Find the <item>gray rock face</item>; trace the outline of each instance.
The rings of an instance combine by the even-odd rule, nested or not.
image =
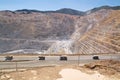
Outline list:
[[[61,53],[67,54],[71,54],[75,53],[84,54],[103,53],[115,53],[120,52],[120,37],[119,33],[120,29],[120,17],[119,13],[120,11],[115,9],[109,8],[111,9],[104,8],[100,8],[96,10],[91,12],[86,12],[86,14],[82,15],[78,15],[79,11],[69,9],[68,13],[66,13],[66,9],[62,9],[57,11],[56,12],[52,11],[45,12],[28,10],[8,11],[0,11],[0,53],[9,52],[9,51],[13,52],[20,51],[20,50],[27,51],[29,52],[30,50],[35,51],[47,51],[44,53],[52,53],[59,54],[57,53],[63,54]]]
[[[39,13],[35,12],[27,14],[27,13],[22,14],[24,13],[18,12],[14,13],[9,11],[1,11],[0,14],[0,44],[1,42],[0,48],[0,52],[4,52],[13,50],[24,49],[32,49],[43,50],[47,50],[49,47],[54,41],[55,40],[69,39],[71,35],[74,31],[75,29],[74,27],[76,16],[69,15],[57,13]],[[52,42],[49,40],[53,40]],[[42,42],[43,40],[44,42],[44,43]]]

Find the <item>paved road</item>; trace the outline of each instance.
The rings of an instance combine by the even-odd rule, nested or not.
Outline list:
[[[58,40],[45,40],[33,39],[21,39],[17,38],[19,39],[15,38],[16,39],[10,38],[4,38],[0,37],[0,40],[9,40],[18,41],[22,41],[35,42],[51,42],[49,43],[60,41]]]
[[[58,65],[73,64],[77,64],[80,63],[81,64],[93,62],[96,60],[93,60],[93,55],[83,55],[81,56],[67,56],[68,61],[67,59],[67,61],[62,61],[58,60],[60,59],[60,56],[46,56],[45,59],[47,60],[43,61],[39,61],[38,58],[39,60],[38,56],[14,56],[14,59],[12,60],[25,60],[25,61],[15,63],[17,62],[0,62],[0,69],[5,69],[9,68],[7,69],[12,68],[16,68],[16,64],[17,66],[17,67],[21,68],[32,67],[47,66]],[[113,54],[111,55],[98,55],[100,60],[111,59],[120,60],[120,54],[115,55]],[[0,56],[0,61],[4,61],[5,60],[5,56]],[[28,61],[26,61],[26,60],[30,60]]]

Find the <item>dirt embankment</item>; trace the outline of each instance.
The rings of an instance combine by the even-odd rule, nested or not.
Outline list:
[[[92,63],[84,65],[84,68],[94,71],[97,71],[101,74],[108,76],[116,77],[120,79],[120,61],[108,60],[104,61],[99,61]]]
[[[62,70],[67,69],[74,69],[80,71],[81,74],[84,74],[85,77],[85,75],[88,76],[93,76],[97,71],[100,76],[96,76],[98,77],[103,76],[108,79],[104,79],[107,80],[119,80],[120,78],[120,61],[117,61],[109,60],[107,61],[98,61],[88,64],[83,65],[85,66],[72,65],[56,66],[49,66],[36,68],[32,68],[24,71],[20,71],[7,73],[0,73],[0,80],[56,80],[61,78],[63,77],[59,74]],[[91,79],[89,80],[93,80],[95,79]],[[69,74],[71,74],[70,72]]]

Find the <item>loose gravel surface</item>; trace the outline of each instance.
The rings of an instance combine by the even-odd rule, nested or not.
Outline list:
[[[87,80],[96,80],[97,77],[97,80],[120,80],[120,74],[119,69],[120,69],[119,65],[120,67],[120,62],[118,61],[108,60],[104,60],[106,61],[98,61],[87,64],[83,65],[85,66],[71,65],[66,65],[50,66],[46,66],[34,68],[30,68],[23,71],[17,71],[5,73],[0,73],[0,80],[68,80],[71,76],[71,79],[76,80],[77,80],[76,77],[79,77],[78,80],[86,80],[87,77]],[[73,72],[74,74],[72,77]],[[83,76],[80,76],[81,75]]]

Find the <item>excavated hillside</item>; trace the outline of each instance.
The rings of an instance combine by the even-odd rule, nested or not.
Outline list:
[[[59,42],[59,45],[58,42],[54,43],[48,51],[51,53],[69,54],[71,53],[78,54],[93,54],[110,53],[108,54],[116,53],[120,52],[120,14],[120,10],[115,10],[109,9],[111,10],[105,9],[101,9],[93,13],[89,14],[85,16],[80,16],[82,17],[77,18],[75,26],[75,32],[72,34],[71,39],[66,41],[67,42],[63,44],[64,41]]]
[[[75,53],[86,54],[107,53],[116,53],[120,52],[120,13],[119,15],[120,11],[120,10],[108,10],[104,9],[100,10],[96,12],[80,18],[77,23],[78,23],[77,26],[78,26],[77,33],[78,34],[81,34],[81,32],[84,32],[83,36],[78,37],[80,38],[73,36],[77,34],[72,34],[74,35],[72,36],[73,40],[75,40],[75,43],[73,45],[74,51]]]
[[[81,12],[81,16],[79,11],[74,13],[74,10],[69,10],[70,14],[66,13],[65,9],[59,12],[47,12],[31,11],[27,10],[11,11],[0,11],[0,52],[7,52],[9,51],[26,49],[36,51],[45,51],[45,53],[64,54],[84,54],[105,53],[119,53],[120,51],[120,12],[119,7],[109,7],[104,6],[104,7],[97,8],[90,10],[85,13]]]
[[[14,11],[16,12],[8,11],[1,11],[0,14],[0,52],[6,52],[14,50],[25,49],[29,49],[42,50],[46,50],[57,40],[65,39],[69,39],[71,35],[74,31],[75,30],[74,26],[75,24],[75,20],[77,16],[67,15],[69,14],[53,13],[49,13],[33,12],[29,13],[26,11]]]

